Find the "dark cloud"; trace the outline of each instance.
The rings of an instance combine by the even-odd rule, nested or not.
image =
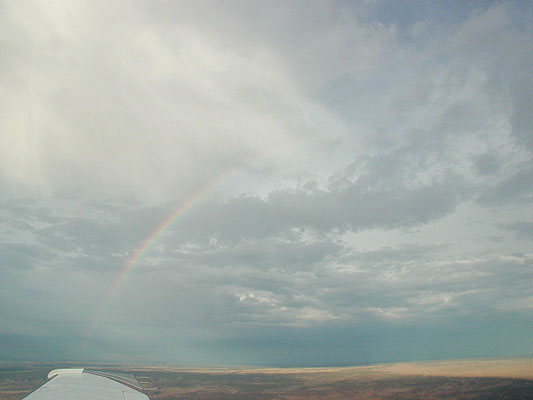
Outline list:
[[[441,217],[453,211],[465,194],[462,179],[456,176],[446,176],[425,184],[412,184],[394,179],[402,167],[399,163],[389,175],[385,162],[391,161],[384,158],[381,164],[381,159],[372,160],[377,170],[370,171],[354,182],[347,180],[342,183],[333,182],[330,189],[316,189],[309,190],[302,188],[287,189],[271,192],[267,198],[252,196],[244,196],[219,204],[210,204],[200,209],[196,209],[184,219],[186,224],[199,234],[212,234],[223,238],[236,236],[253,238],[268,236],[293,229],[312,229],[322,233],[334,230],[341,232],[349,230],[354,231],[378,227],[387,228],[424,224]]]
[[[490,153],[485,153],[476,157],[474,161],[474,165],[476,170],[478,174],[483,175],[495,175],[501,167],[501,165],[496,154]]]
[[[506,224],[501,225],[502,228],[509,231],[514,232],[517,238],[525,240],[531,240],[533,237],[533,222],[523,221],[519,221],[521,222],[517,222]]]
[[[481,204],[489,206],[500,206],[519,203],[526,204],[531,204],[533,193],[532,185],[533,181],[533,169],[529,168],[525,168],[507,177],[502,179],[498,182],[489,186],[479,194],[478,200]]]
[[[511,87],[513,109],[511,119],[513,133],[520,143],[529,149],[531,153],[533,150],[533,134],[532,130],[533,124],[533,107],[528,95],[533,89],[533,80],[528,74],[523,72],[524,67],[531,64],[533,60],[530,56],[525,56],[514,72],[514,81]]]

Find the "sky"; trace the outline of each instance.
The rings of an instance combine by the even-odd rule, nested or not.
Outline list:
[[[205,1],[8,1],[0,1],[0,360],[87,361],[294,366],[356,365],[383,362],[459,358],[533,355],[533,101],[533,6],[527,1]]]

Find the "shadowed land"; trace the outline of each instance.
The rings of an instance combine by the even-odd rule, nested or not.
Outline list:
[[[100,364],[82,365],[89,368],[134,374],[153,400],[190,399],[370,399],[533,399],[533,358],[473,360],[399,363],[354,367],[332,368],[189,368],[167,366],[135,366]],[[58,367],[80,367],[74,364],[14,363],[1,363],[0,368],[0,399],[18,400],[43,382],[49,370]]]

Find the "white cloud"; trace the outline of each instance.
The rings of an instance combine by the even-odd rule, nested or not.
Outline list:
[[[195,27],[192,22],[162,27],[130,6],[108,8],[100,3],[65,2],[52,5],[10,3],[3,15],[3,45],[6,62],[2,81],[5,91],[2,123],[2,174],[4,182],[31,191],[53,194],[67,190],[97,191],[107,196],[122,194],[160,199],[186,196],[213,181],[229,170],[241,167],[254,160],[321,135],[325,129],[338,129],[342,126],[333,115],[294,85],[294,77],[273,47],[263,46],[247,49],[231,47],[214,32]]]

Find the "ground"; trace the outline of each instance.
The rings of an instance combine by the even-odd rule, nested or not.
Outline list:
[[[100,364],[82,365],[89,368],[134,374],[144,387],[151,400],[189,399],[284,399],[288,400],[307,399],[524,399],[533,399],[533,358],[447,361],[387,364],[357,367],[333,368],[302,368],[280,369],[236,368],[189,368],[166,366],[136,366]],[[19,400],[36,387],[43,383],[49,370],[61,367],[82,367],[75,364],[26,363],[0,363],[0,398],[6,400]]]

